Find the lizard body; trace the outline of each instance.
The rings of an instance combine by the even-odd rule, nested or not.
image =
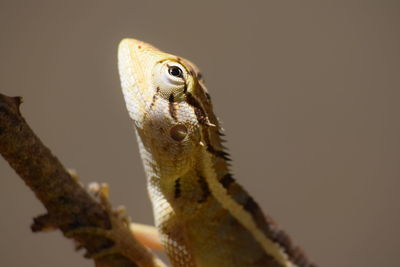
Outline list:
[[[232,177],[229,171],[229,157],[224,148],[220,123],[214,114],[210,97],[204,85],[198,68],[188,60],[163,52],[148,44],[134,39],[123,39],[119,46],[118,63],[122,89],[128,111],[134,123],[140,151],[147,177],[148,189],[152,203],[156,224],[164,247],[173,265],[179,266],[221,266],[316,267],[304,255],[298,247],[294,246],[287,235],[268,217],[264,215],[258,205]]]

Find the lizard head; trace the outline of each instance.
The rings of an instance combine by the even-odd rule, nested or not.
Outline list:
[[[198,68],[188,60],[163,52],[149,44],[133,39],[123,39],[119,45],[118,56],[118,62],[122,88],[128,111],[135,124],[139,138],[143,145],[145,150],[149,151],[156,162],[162,162],[163,168],[167,168],[167,171],[184,172],[193,166],[195,161],[192,157],[197,153],[192,153],[194,149],[202,149],[200,148],[210,141],[205,139],[204,135],[209,127],[217,127],[218,122],[212,112],[210,98],[201,80]]]

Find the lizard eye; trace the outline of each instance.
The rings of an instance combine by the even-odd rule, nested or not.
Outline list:
[[[173,76],[181,78],[183,77],[183,71],[177,66],[169,66],[168,69],[168,73]]]
[[[187,80],[188,73],[186,69],[183,65],[178,62],[171,60],[167,60],[155,65],[152,76],[154,85],[153,88],[159,88],[159,92],[161,96],[168,100],[172,92],[174,95],[176,100],[178,101],[180,96],[182,96],[184,89],[187,85]]]

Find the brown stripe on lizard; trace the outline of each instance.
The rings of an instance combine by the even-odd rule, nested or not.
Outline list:
[[[195,114],[199,123],[203,125],[206,125],[208,122],[207,116],[203,109],[203,108],[199,102],[197,100],[191,93],[188,92],[185,94],[187,98],[187,103],[193,107],[194,109]]]
[[[175,103],[174,95],[175,94],[171,93],[168,100],[169,100],[169,112],[171,117],[176,121],[178,120],[177,117],[177,112],[178,106],[176,102]]]
[[[153,96],[152,101],[150,105],[150,110],[153,108],[158,96],[160,91],[160,87],[157,87],[156,90],[156,92]]]
[[[181,195],[181,186],[180,179],[182,178],[178,178],[175,180],[174,189],[174,198],[179,198]]]
[[[210,194],[209,186],[208,185],[204,177],[200,175],[198,177],[198,182],[202,193],[200,199],[199,198],[198,203],[202,203],[206,201]]]
[[[282,230],[279,227],[272,218],[264,214],[258,204],[254,200],[234,179],[231,174],[227,173],[219,180],[223,187],[227,189],[228,194],[232,196],[243,208],[251,214],[258,227],[263,231],[266,236],[270,238],[276,242],[283,248],[290,258],[297,266],[302,267],[312,267],[317,265],[310,262],[305,256],[303,251],[299,247],[295,246],[288,235]]]
[[[204,142],[208,151],[214,155],[223,159],[229,161],[230,159],[229,153],[228,153],[223,150],[219,150],[214,148],[210,141],[209,134],[207,127],[211,126],[216,127],[216,125],[211,122],[207,114],[204,109],[200,103],[192,94],[187,92],[185,95],[186,95],[188,103],[192,106],[193,106],[198,122],[203,125],[206,126],[203,130],[203,134]],[[210,100],[210,95],[206,92],[204,92],[206,99]]]

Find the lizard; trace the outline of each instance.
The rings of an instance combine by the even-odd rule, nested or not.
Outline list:
[[[218,119],[214,113],[210,95],[204,84],[202,75],[198,68],[189,60],[164,52],[149,44],[135,39],[126,38],[121,41],[118,48],[118,66],[123,94],[127,109],[134,126],[141,156],[147,178],[147,186],[152,204],[155,222],[163,246],[173,266],[180,267],[224,266],[311,267],[317,266],[307,258],[301,249],[293,243],[289,237],[269,216],[265,215],[251,196],[236,181],[230,173],[230,158],[224,145],[224,132]]]

